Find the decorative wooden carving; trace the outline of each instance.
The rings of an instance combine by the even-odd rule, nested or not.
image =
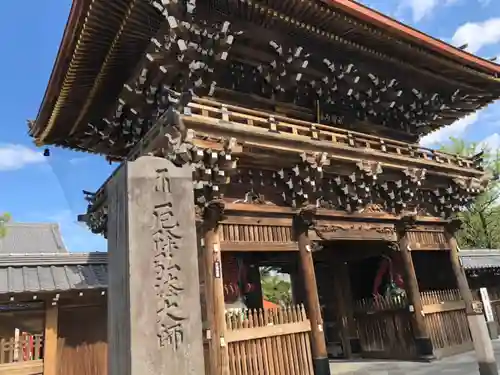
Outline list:
[[[325,240],[351,239],[368,240],[374,240],[395,241],[396,236],[396,232],[393,225],[374,224],[362,223],[347,223],[326,224],[318,224],[313,227],[314,231],[320,239]]]

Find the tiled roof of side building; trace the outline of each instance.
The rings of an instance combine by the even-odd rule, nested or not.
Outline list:
[[[470,249],[468,250],[462,250],[459,252],[462,263],[465,269],[479,269],[496,268],[500,268],[500,249]]]
[[[53,292],[80,291],[107,288],[108,280],[107,253],[54,253],[52,254],[0,254],[0,294],[34,293]]]
[[[60,231],[59,225],[54,223],[14,223],[6,225],[6,236],[0,239],[0,254],[16,254],[39,253],[67,253],[68,251],[64,245]]]

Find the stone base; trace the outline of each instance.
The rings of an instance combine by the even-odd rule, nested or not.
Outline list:
[[[354,354],[360,354],[361,352],[361,346],[359,338],[350,338],[350,340],[351,352]]]
[[[472,314],[467,316],[470,330],[479,367],[479,371],[480,375],[498,375],[498,371],[491,340],[484,315],[482,314]]]
[[[480,362],[478,363],[479,367],[479,374],[482,375],[498,375],[498,370],[496,362],[491,362],[487,363],[483,362]]]
[[[330,372],[329,360],[326,356],[326,358],[313,358],[313,362],[314,372],[315,375],[328,375],[332,374]]]
[[[416,346],[417,354],[419,358],[428,359],[434,356],[433,347],[432,342],[430,338],[415,338],[415,342]]]
[[[492,322],[487,322],[487,325],[490,337],[493,340],[495,340],[499,338],[499,335],[497,323],[494,321]]]

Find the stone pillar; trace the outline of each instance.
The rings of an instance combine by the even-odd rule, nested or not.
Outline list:
[[[108,243],[109,261],[108,314],[108,375],[198,375],[204,373],[204,364],[196,231],[191,167],[187,164],[180,168],[164,158],[143,156],[134,161],[122,164],[106,187],[108,203]]]
[[[454,220],[447,225],[445,234],[447,238],[450,250],[450,261],[455,275],[462,299],[465,303],[467,317],[475,351],[478,362],[479,370],[480,375],[498,375],[498,370],[494,353],[485,318],[481,308],[474,303],[473,297],[467,281],[466,275],[460,260],[458,252],[458,247],[455,235],[461,224],[459,220]]]
[[[412,257],[410,243],[408,236],[408,231],[411,227],[411,218],[403,217],[402,221],[397,225],[399,248],[402,262],[404,269],[405,288],[407,293],[410,304],[410,309],[412,316],[412,325],[416,343],[417,355],[421,358],[428,358],[433,356],[433,346],[428,331],[426,323],[416,274]]]
[[[313,360],[315,375],[330,375],[329,361],[327,351],[319,298],[317,287],[311,244],[308,235],[309,228],[312,224],[314,216],[314,210],[303,209],[295,218],[294,229],[298,242],[299,249],[300,263],[306,297],[306,307],[309,319],[311,323],[311,343]]]

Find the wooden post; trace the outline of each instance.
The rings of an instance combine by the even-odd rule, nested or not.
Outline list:
[[[225,341],[226,324],[225,317],[225,309],[221,254],[219,232],[219,224],[223,216],[224,207],[222,202],[214,202],[205,207],[203,227],[204,225],[204,244],[205,294],[209,334],[208,338],[209,346],[209,366],[210,371],[209,375],[229,375],[229,364],[227,343]]]
[[[205,371],[204,361],[198,262],[192,171],[191,165],[178,166],[163,157],[142,156],[134,161],[123,163],[106,186],[108,205],[108,284],[108,375],[178,375],[201,374]]]
[[[498,375],[498,370],[494,353],[485,318],[481,308],[474,303],[473,297],[467,281],[466,275],[459,257],[457,242],[455,236],[456,231],[460,228],[461,224],[460,220],[453,220],[447,225],[445,234],[447,238],[450,250],[450,261],[455,275],[462,299],[465,303],[467,318],[478,363],[480,375]]]
[[[58,305],[47,305],[45,311],[45,320],[44,343],[44,352],[43,356],[44,360],[44,370],[43,375],[57,375],[58,371]]]
[[[339,290],[336,291],[336,301],[338,305],[338,310],[341,316],[342,322],[342,329],[346,335],[346,357],[349,358],[353,356],[353,354],[359,354],[361,351],[361,346],[356,327],[356,323],[354,318],[353,309],[351,284],[349,274],[348,263],[343,261],[334,262],[334,288]]]
[[[311,324],[311,344],[315,375],[330,375],[329,361],[327,351],[320,305],[316,281],[314,265],[311,244],[308,234],[309,227],[313,224],[315,209],[304,208],[295,218],[294,229],[297,237],[299,249],[300,263],[304,282],[304,286],[306,297],[306,305],[307,311]]]
[[[399,248],[404,269],[405,287],[410,304],[410,310],[412,318],[412,326],[415,337],[415,342],[418,356],[422,358],[428,358],[433,356],[433,346],[427,328],[417,279],[412,257],[410,244],[408,236],[408,231],[412,225],[412,217],[403,217],[397,227],[399,243]]]

